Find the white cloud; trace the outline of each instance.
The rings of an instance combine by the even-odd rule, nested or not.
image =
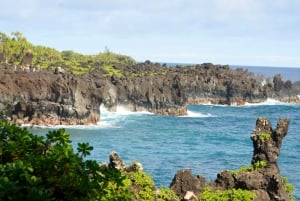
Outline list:
[[[30,0],[24,1],[16,0],[0,1],[0,30],[9,33],[13,31],[20,31],[40,44],[48,42],[55,47],[60,47],[60,49],[81,48],[88,52],[89,48],[93,50],[97,49],[101,50],[105,45],[112,46],[116,52],[119,48],[124,53],[128,52],[145,57],[152,55],[160,60],[164,58],[186,60],[197,60],[202,58],[230,63],[226,61],[254,60],[268,62],[275,61],[275,58],[267,55],[278,55],[281,61],[299,63],[296,59],[299,54],[293,46],[299,47],[300,27],[300,0],[294,0],[171,0],[154,0],[150,1],[132,0]],[[262,60],[260,56],[270,59]],[[266,54],[269,51],[273,53]]]

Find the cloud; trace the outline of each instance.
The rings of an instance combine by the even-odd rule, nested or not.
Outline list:
[[[226,63],[230,60],[238,61],[242,59],[252,61],[248,55],[257,60],[262,61],[259,56],[265,56],[271,61],[270,55],[278,55],[282,61],[289,61],[298,62],[295,58],[299,56],[298,52],[294,46],[299,47],[300,38],[300,0],[180,0],[154,0],[150,1],[130,0],[84,0],[30,0],[24,1],[10,0],[0,2],[0,30],[9,33],[13,31],[20,31],[34,43],[44,44],[61,49],[70,49],[74,48],[78,51],[94,52],[107,46],[116,51],[120,50],[125,54],[129,53],[146,59],[150,55],[161,60],[165,58],[185,60],[195,60],[203,58],[210,60],[222,61]]]

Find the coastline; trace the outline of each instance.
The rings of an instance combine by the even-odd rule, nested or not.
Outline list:
[[[167,110],[165,111],[161,110],[157,111],[153,110],[148,112],[145,108],[139,108],[139,110],[133,110],[131,106],[128,107],[124,105],[118,105],[110,110],[107,110],[103,104],[99,107],[100,113],[91,115],[88,119],[78,120],[79,119],[74,119],[66,121],[53,118],[54,117],[48,118],[44,118],[43,120],[36,118],[29,121],[28,119],[24,120],[23,119],[19,119],[9,122],[15,123],[18,125],[26,127],[57,127],[57,128],[69,126],[74,126],[80,128],[80,126],[84,126],[86,128],[97,126],[95,128],[101,127],[102,120],[103,116],[100,115],[103,113],[113,113],[119,115],[145,114],[158,115],[172,116],[185,117],[199,117],[199,115],[191,114],[188,109],[188,105],[204,105],[221,106],[236,107],[234,106],[242,107],[253,106],[276,105],[300,105],[300,98],[299,98],[292,102],[290,101],[284,101],[285,99],[278,100],[269,98],[265,100],[261,101],[247,102],[243,102],[243,104],[237,103],[232,103],[231,105],[225,104],[220,104],[220,101],[215,101],[215,99],[208,99],[206,98],[194,100],[189,100],[186,106],[179,109],[173,110]]]

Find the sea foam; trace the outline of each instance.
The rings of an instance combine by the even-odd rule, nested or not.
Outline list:
[[[181,116],[179,117],[183,117],[196,118],[204,118],[211,117],[215,117],[215,116],[209,113],[205,114],[201,113],[202,112],[197,112],[189,110],[187,110],[187,115]]]
[[[272,105],[291,105],[291,104],[279,101],[274,99],[268,98],[267,99],[267,100],[263,102],[259,103],[250,103],[246,102],[245,105],[246,106],[257,106]]]

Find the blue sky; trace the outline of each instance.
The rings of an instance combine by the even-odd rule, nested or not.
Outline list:
[[[72,50],[86,54],[97,54],[104,51],[106,47],[114,52],[129,55],[138,61],[150,60],[160,62],[200,63],[209,62],[217,64],[300,67],[300,0],[153,0],[149,1],[135,0],[0,0],[0,31],[9,34],[14,31],[21,31],[30,42],[36,45],[42,45],[55,48],[59,50]]]

